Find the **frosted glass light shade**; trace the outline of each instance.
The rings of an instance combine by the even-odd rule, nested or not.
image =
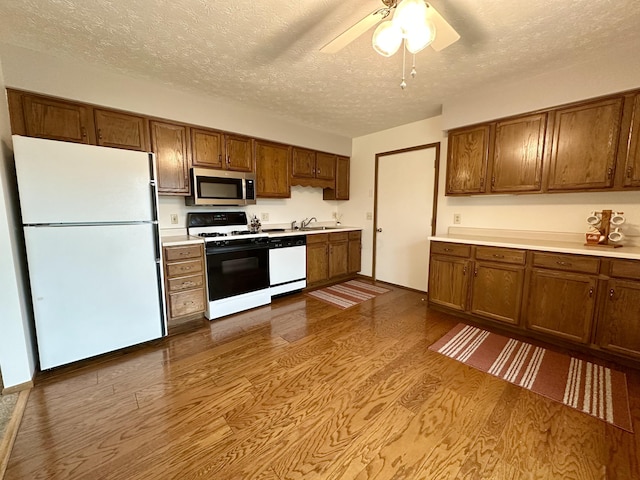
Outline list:
[[[389,57],[397,52],[401,44],[403,37],[401,29],[391,21],[384,21],[377,26],[372,38],[372,43],[374,50],[382,56]]]
[[[402,31],[403,35],[407,36],[412,30],[415,30],[421,27],[426,19],[427,15],[427,7],[424,0],[403,0],[398,3],[392,20]]]
[[[417,24],[407,33],[405,45],[408,51],[413,54],[418,53],[432,43],[435,37],[436,32],[433,23],[425,19],[419,29]]]

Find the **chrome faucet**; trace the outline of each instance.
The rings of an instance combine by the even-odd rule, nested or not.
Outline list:
[[[305,218],[305,219],[301,221],[301,229],[303,229],[309,226],[309,225],[312,221],[316,221],[317,223],[317,219],[316,217],[312,217],[309,219]]]
[[[291,230],[296,230],[297,228],[297,221],[295,220],[291,222]]]

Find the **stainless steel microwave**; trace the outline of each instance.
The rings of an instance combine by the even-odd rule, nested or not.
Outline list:
[[[256,177],[254,173],[236,172],[203,168],[191,168],[191,195],[185,199],[185,204],[190,205],[223,206],[239,206],[252,204],[256,204],[256,194],[255,185]]]

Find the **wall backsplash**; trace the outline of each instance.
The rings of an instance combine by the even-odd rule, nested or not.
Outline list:
[[[299,223],[304,218],[316,217],[319,222],[328,222],[333,220],[333,212],[337,212],[337,201],[329,201],[323,200],[322,190],[318,188],[294,186],[291,189],[291,199],[258,199],[256,204],[244,207],[201,207],[185,206],[184,197],[174,196],[160,196],[159,207],[160,229],[184,229],[186,225],[187,212],[225,211],[245,211],[248,215],[255,215],[261,220],[262,224],[274,224],[289,223],[295,220]],[[171,214],[178,214],[178,224],[171,224]],[[269,220],[262,220],[262,214],[268,214]]]

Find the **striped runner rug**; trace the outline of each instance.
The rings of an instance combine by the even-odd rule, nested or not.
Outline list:
[[[320,289],[309,292],[306,294],[317,299],[330,304],[339,308],[345,309],[351,307],[385,293],[391,290],[355,280],[345,282]]]
[[[459,324],[428,348],[456,360],[588,414],[633,433],[629,405],[626,378],[624,373],[513,339],[492,333],[469,325]]]

